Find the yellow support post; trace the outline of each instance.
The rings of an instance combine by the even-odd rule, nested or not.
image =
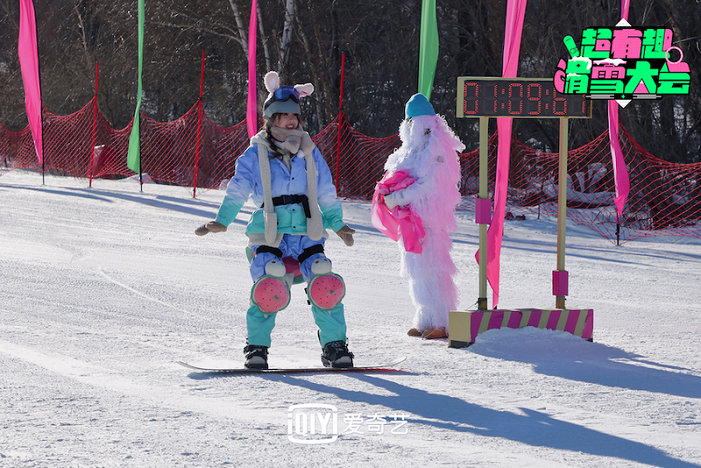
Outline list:
[[[481,116],[479,123],[479,199],[488,199],[488,156],[489,152],[488,133],[488,127],[489,117]],[[478,310],[487,310],[487,232],[488,226],[485,224],[479,224],[479,285]]]
[[[568,117],[560,117],[559,148],[558,202],[557,256],[557,271],[565,271],[565,247],[566,225],[567,199],[567,164],[568,142]],[[566,296],[557,294],[555,307],[559,309],[564,309]]]

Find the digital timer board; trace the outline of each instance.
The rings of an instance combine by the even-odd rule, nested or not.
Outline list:
[[[489,77],[458,77],[457,90],[457,118],[480,117],[548,118],[559,118],[563,117],[578,118],[591,118],[592,112],[592,101],[586,98],[581,94],[562,94],[556,91],[551,78],[511,78]]]

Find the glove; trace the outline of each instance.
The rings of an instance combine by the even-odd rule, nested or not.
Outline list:
[[[223,232],[227,232],[227,227],[220,223],[216,221],[210,221],[197,228],[194,233],[199,236],[203,236],[211,232],[214,233]]]
[[[392,192],[388,194],[384,195],[384,202],[388,209],[391,210],[398,205],[395,201]]]
[[[302,136],[300,147],[300,148],[304,153],[306,155],[312,155],[313,150],[315,145],[310,136],[307,132],[304,132]]]
[[[342,239],[346,246],[352,246],[354,243],[353,235],[356,231],[345,224],[344,226],[337,231],[336,230],[336,234]]]

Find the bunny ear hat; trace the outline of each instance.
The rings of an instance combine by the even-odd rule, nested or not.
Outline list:
[[[265,87],[269,94],[263,106],[263,114],[265,118],[270,118],[276,113],[289,113],[300,114],[299,99],[310,95],[314,92],[314,87],[311,83],[299,84],[292,86],[280,86],[280,77],[276,71],[269,71],[264,78]]]
[[[304,84],[298,84],[294,85],[295,91],[296,89],[299,94],[300,98],[308,96],[312,94],[314,90],[314,87],[312,83],[306,83]]]
[[[278,73],[275,71],[270,71],[265,74],[264,80],[265,86],[268,92],[272,94],[275,90],[279,88],[279,83],[280,81]]]

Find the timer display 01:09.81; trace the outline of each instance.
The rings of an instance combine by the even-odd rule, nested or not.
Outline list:
[[[478,117],[553,118],[569,117],[574,118],[591,118],[592,102],[580,94],[561,94],[555,90],[552,80],[547,78],[537,79],[480,77],[458,77],[458,94],[457,117]]]

